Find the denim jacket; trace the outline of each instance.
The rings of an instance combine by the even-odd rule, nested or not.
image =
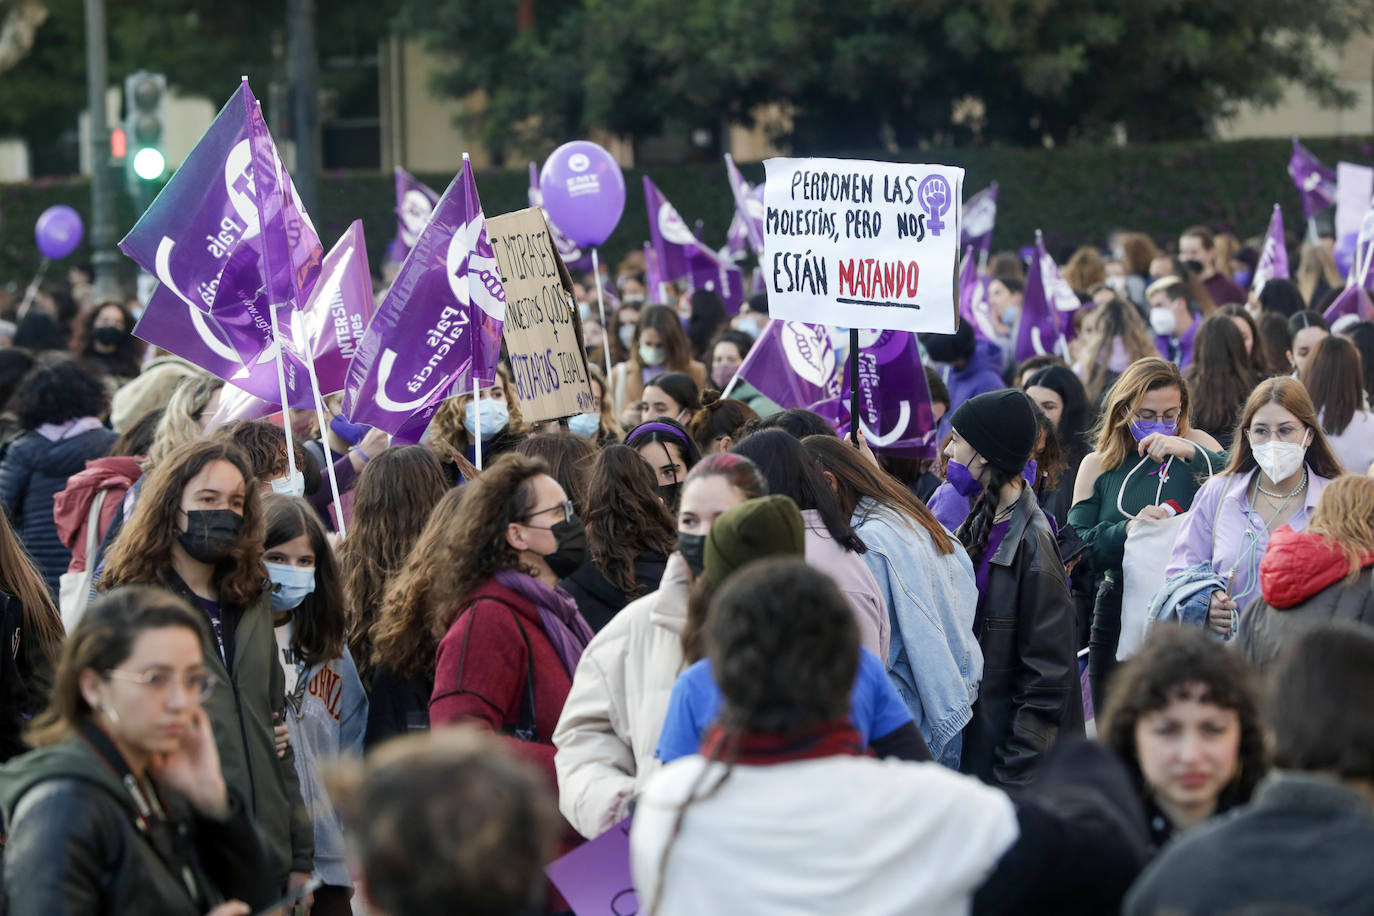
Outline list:
[[[982,651],[971,630],[978,598],[972,566],[964,548],[956,542],[953,554],[940,555],[929,537],[900,516],[867,498],[857,505],[852,523],[869,550],[862,555],[884,596],[891,621],[891,640],[886,662],[888,674],[911,713],[934,758],[947,766],[958,767],[962,746],[961,730],[970,721],[983,670]]]

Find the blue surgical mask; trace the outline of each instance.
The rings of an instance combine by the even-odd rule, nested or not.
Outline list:
[[[1009,306],[1005,311],[1002,319],[1004,324],[1011,326],[1015,325],[1020,315],[1021,310],[1019,306]]]
[[[568,428],[574,434],[589,439],[595,438],[600,428],[600,413],[582,413],[568,418]]]
[[[617,333],[619,339],[624,347],[628,349],[631,345],[634,333],[634,325],[620,325]]]
[[[591,318],[592,312],[590,304],[586,302],[578,303],[579,315],[581,320],[585,323]]]
[[[273,609],[279,613],[295,609],[315,588],[315,567],[305,567],[274,563],[265,563],[272,585],[269,595]]]
[[[658,366],[663,364],[667,359],[666,349],[662,347],[651,347],[642,343],[639,348],[639,354],[640,362],[647,366]]]
[[[1243,289],[1248,289],[1252,278],[1252,272],[1248,270],[1244,270],[1236,273],[1233,277],[1234,282]]]
[[[480,418],[480,434],[483,441],[489,440],[504,430],[509,424],[509,411],[503,402],[488,398],[476,401],[469,401],[466,407],[465,421],[467,430],[471,433],[479,428]]]
[[[758,319],[751,316],[739,319],[735,326],[737,330],[747,334],[754,338],[758,337],[760,330]]]

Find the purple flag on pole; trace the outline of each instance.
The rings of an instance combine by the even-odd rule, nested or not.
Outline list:
[[[1323,316],[1328,323],[1333,323],[1338,319],[1348,315],[1355,315],[1361,320],[1369,320],[1374,319],[1374,305],[1365,289],[1358,285],[1348,285],[1335,299],[1325,312]]]
[[[662,304],[668,302],[669,294],[658,263],[657,253],[651,244],[646,241],[643,246],[646,268],[646,278],[645,285],[649,302]]]
[[[1252,292],[1258,296],[1268,280],[1276,278],[1287,279],[1290,275],[1281,209],[1279,204],[1275,204],[1252,282]]]
[[[832,420],[838,419],[838,401],[841,391],[841,375],[828,331],[822,326],[773,319],[769,321],[736,373],[740,379],[748,382],[761,393],[785,409],[804,408],[813,410]]]
[[[989,252],[992,234],[995,226],[997,206],[998,184],[994,181],[988,187],[969,198],[963,205],[961,231],[961,246],[974,246],[980,253]]]
[[[978,274],[973,246],[969,246],[966,250],[960,272],[959,298],[961,320],[971,325],[977,338],[994,342],[997,340],[991,308],[987,296],[987,289],[990,278]]]
[[[592,270],[592,260],[590,254],[582,251],[580,247],[559,230],[548,211],[543,208],[543,197],[539,182],[539,170],[535,162],[530,162],[529,167],[529,176],[530,182],[527,197],[530,207],[539,207],[542,211],[558,252],[571,274],[575,275]]]
[[[1056,354],[1066,358],[1067,349],[1061,330],[1061,323],[1058,311],[1050,299],[1048,285],[1059,279],[1056,268],[1052,277],[1046,277],[1046,262],[1053,268],[1053,261],[1045,251],[1042,234],[1037,229],[1036,237],[1035,256],[1032,260],[1026,286],[1014,354],[1018,362],[1040,354]]]
[[[671,203],[666,200],[648,176],[644,176],[643,183],[653,248],[657,251],[660,275],[666,283],[687,277],[694,288],[710,289],[720,295],[730,313],[737,314],[745,293],[742,274],[737,266],[725,260],[698,239],[687,226]]]
[[[344,389],[350,362],[372,318],[374,307],[371,277],[361,220],[355,220],[325,256],[320,276],[300,314],[300,326],[306,340],[295,342],[310,348],[322,394],[327,395]]]
[[[498,265],[486,233],[485,221],[469,161],[465,158],[462,169],[441,197],[430,220],[361,339],[349,367],[343,412],[351,422],[373,425],[395,434],[416,414],[422,423],[432,416],[441,398],[457,384],[493,384],[506,306]]]
[[[275,148],[261,154],[273,163],[261,180],[280,192],[269,206],[270,230],[288,246],[289,256],[278,259],[282,273],[269,279],[261,262],[267,240],[260,217],[250,114],[257,104],[245,80],[177,171],[119,246],[129,257],[154,274],[169,293],[203,312],[213,313],[241,364],[250,362],[269,341],[258,323],[264,313],[257,292],[266,288],[279,289],[293,279],[307,293],[318,273],[323,249],[288,178],[283,192]]]
[[[727,172],[736,208],[736,216],[755,255],[761,258],[763,253],[765,211],[763,201],[763,184],[753,187],[745,180],[735,164],[732,156],[728,152],[725,157]]]
[[[1337,195],[1336,172],[1324,165],[1294,137],[1292,154],[1289,162],[1288,171],[1301,196],[1305,218],[1310,220],[1315,212],[1334,205]]]
[[[719,253],[724,258],[736,262],[744,260],[749,254],[748,232],[744,222],[739,213],[736,212],[728,228],[726,244]]]
[[[395,170],[395,211],[397,218],[397,233],[386,249],[386,258],[395,265],[403,262],[428,222],[439,197],[437,193],[405,170],[396,165]]]
[[[869,445],[875,453],[914,458],[935,457],[937,428],[916,335],[905,331],[871,330],[859,332],[860,350],[858,359],[860,426]],[[842,394],[838,405],[842,418],[836,431],[843,437],[849,434],[848,407],[854,382],[849,373],[850,360],[846,359]]]

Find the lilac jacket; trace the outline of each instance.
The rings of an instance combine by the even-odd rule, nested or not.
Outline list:
[[[861,643],[881,659],[886,661],[889,652],[891,629],[888,608],[877,582],[861,555],[847,550],[832,538],[817,510],[804,510],[802,514],[805,525],[805,559],[807,564],[829,575],[835,582],[854,612]]]
[[[1169,336],[1156,336],[1155,340],[1157,348],[1164,359],[1174,362],[1181,372],[1191,365],[1193,356],[1194,340],[1201,322],[1200,316],[1194,316],[1194,321],[1187,331],[1175,342]],[[1174,351],[1177,347],[1177,359]]]
[[[940,373],[948,388],[950,399],[949,409],[940,422],[938,435],[941,439],[949,433],[951,415],[963,402],[977,395],[1007,387],[1002,375],[1003,351],[998,345],[989,341],[978,340],[973,353],[964,367],[958,371],[947,365],[940,367]]]
[[[1247,489],[1258,469],[1245,474],[1216,476],[1199,489],[1188,512],[1184,515],[1165,574],[1166,578],[1187,568],[1208,563],[1214,572],[1225,578],[1231,573],[1230,593],[1241,612],[1260,594],[1259,566],[1270,541],[1265,519],[1248,502]],[[1328,481],[1312,472],[1309,466],[1309,483],[1304,504],[1287,523],[1295,532],[1304,530]]]

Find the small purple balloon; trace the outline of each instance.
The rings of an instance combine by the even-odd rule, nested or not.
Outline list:
[[[599,145],[586,141],[572,141],[557,148],[545,162],[540,175],[540,189],[543,196],[543,206],[561,232],[582,248],[602,245],[614,231],[623,212],[625,200],[625,186],[623,173],[611,154]]]
[[[46,259],[55,260],[68,256],[80,245],[83,234],[83,225],[80,215],[72,208],[65,205],[55,205],[45,210],[39,217],[35,226],[35,238],[40,252]]]

